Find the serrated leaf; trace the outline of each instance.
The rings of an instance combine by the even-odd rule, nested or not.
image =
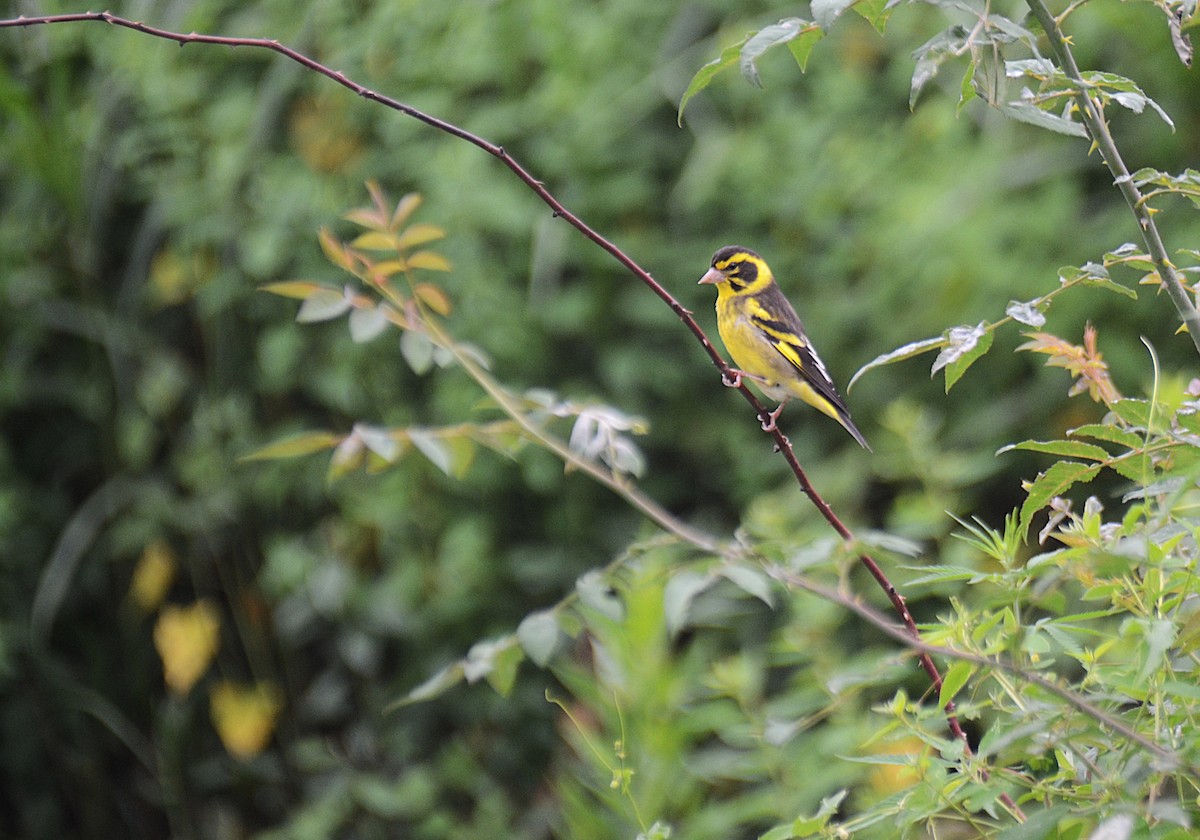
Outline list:
[[[739,68],[744,78],[755,87],[763,87],[757,68],[757,61],[766,51],[781,44],[785,44],[798,37],[809,23],[797,18],[786,18],[753,34],[742,46],[739,57]]]
[[[681,126],[685,108],[690,99],[709,85],[717,74],[738,62],[741,50],[749,38],[747,38],[722,50],[718,58],[703,65],[692,78],[681,98],[677,116],[677,124]]]
[[[947,393],[973,363],[988,352],[993,343],[994,331],[986,328],[982,334],[972,346],[945,366],[945,389]]]
[[[811,0],[810,9],[815,21],[820,28],[827,32],[838,17],[848,8],[854,4],[855,0]]]
[[[1097,445],[1079,441],[1062,440],[1046,441],[1025,440],[1021,442],[1007,445],[996,451],[997,455],[1016,450],[1029,451],[1058,455],[1070,458],[1083,458],[1100,462],[1109,460],[1111,456],[1106,450]]]
[[[925,572],[922,575],[907,582],[909,586],[914,586],[935,583],[958,581],[972,581],[981,577],[982,573],[977,570],[963,567],[937,564],[923,567],[903,567],[907,570]]]
[[[847,394],[856,381],[869,370],[899,361],[917,356],[935,349],[944,347],[947,343],[945,339],[940,336],[911,343],[876,357],[858,370],[853,376],[847,386]]]
[[[802,73],[805,72],[809,58],[814,47],[824,36],[824,31],[814,26],[804,30],[795,38],[787,43],[788,48]]]
[[[342,440],[343,436],[325,432],[314,432],[303,434],[267,445],[239,458],[240,461],[272,460],[299,457],[333,448]]]
[[[1109,424],[1086,424],[1076,428],[1067,430],[1067,434],[1071,436],[1090,437],[1121,445],[1131,449],[1139,449],[1144,443],[1143,439],[1137,434]]]
[[[1144,429],[1149,425],[1151,408],[1147,400],[1131,398],[1119,399],[1111,405],[1111,409],[1114,414],[1128,425],[1139,428]]]
[[[1133,300],[1137,300],[1137,294],[1134,290],[1114,281],[1107,276],[1089,275],[1081,279],[1081,283],[1086,286],[1104,289],[1116,293]]]
[[[861,0],[854,3],[852,8],[872,25],[880,35],[884,34],[887,22],[893,9],[893,5],[887,0]]]
[[[943,335],[945,346],[936,358],[931,368],[931,376],[936,374],[940,370],[961,358],[975,348],[986,333],[986,322],[981,322],[973,328],[966,325],[949,328]]]
[[[419,268],[438,271],[448,272],[452,271],[452,264],[443,256],[435,252],[422,250],[413,253],[407,258],[407,262],[410,268]]]
[[[306,281],[296,280],[273,283],[259,287],[259,291],[266,292],[288,298],[305,300],[317,291],[324,290],[340,294],[339,290],[313,281]]]
[[[945,673],[942,678],[942,685],[939,694],[939,707],[945,708],[965,685],[974,671],[974,664],[961,660],[954,663]]]
[[[673,638],[687,625],[690,607],[695,598],[714,583],[713,576],[687,570],[683,570],[672,576],[664,588],[663,599],[664,615],[668,632]]]
[[[433,343],[424,333],[414,330],[407,330],[402,333],[400,340],[400,347],[402,355],[413,371],[420,376],[426,373],[433,367]]]
[[[365,308],[356,308],[351,312],[348,320],[351,337],[354,343],[365,343],[375,338],[387,328],[389,322],[385,311],[377,307],[373,306]]]
[[[409,428],[407,432],[408,438],[416,449],[443,472],[448,475],[452,475],[452,465],[451,452],[446,442],[431,434],[422,430]]]
[[[582,603],[613,621],[621,621],[624,616],[624,606],[620,599],[612,588],[598,571],[592,570],[579,577],[576,582],[576,591]]]
[[[721,575],[748,594],[760,600],[769,607],[774,607],[774,593],[773,586],[769,577],[757,569],[738,564],[729,564],[720,569]]]
[[[550,610],[544,610],[527,615],[520,623],[516,631],[517,637],[522,647],[531,660],[540,667],[547,667],[559,645],[562,635],[556,613]]]
[[[1014,101],[998,106],[1001,112],[1012,119],[1065,135],[1086,138],[1088,134],[1086,128],[1080,123],[1069,118],[1045,111],[1028,102]]]
[[[1038,300],[1023,302],[1011,301],[1005,310],[1007,315],[1020,323],[1037,328],[1043,327],[1046,322],[1046,316],[1037,308]]]
[[[331,289],[321,289],[308,296],[302,303],[295,320],[300,323],[315,323],[334,319],[344,314],[352,307],[352,303],[342,291]]]
[[[1021,533],[1026,533],[1034,515],[1047,505],[1051,499],[1068,491],[1074,484],[1090,482],[1099,473],[1100,465],[1070,461],[1062,461],[1053,465],[1030,483],[1027,489],[1027,499],[1022,505],[1019,520]]]

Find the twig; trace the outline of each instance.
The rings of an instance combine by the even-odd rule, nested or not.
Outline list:
[[[877,628],[923,655],[936,655],[951,659],[966,661],[985,668],[1003,671],[1052,694],[1102,725],[1111,729],[1144,749],[1173,768],[1180,768],[1184,763],[1177,753],[1146,737],[1083,697],[1035,673],[1030,672],[1013,663],[998,657],[991,657],[928,643],[909,634],[905,629],[890,622],[882,614],[855,598],[833,589],[821,585],[776,566],[767,570],[777,580],[812,593],[852,611]]]
[[[1079,70],[1068,42],[1059,25],[1042,0],[1026,0],[1031,12],[1041,25],[1063,72],[1077,87],[1073,95],[1079,107],[1082,120],[1091,138],[1099,149],[1117,187],[1127,202],[1138,223],[1147,251],[1169,296],[1185,326],[1196,348],[1200,353],[1200,313],[1190,298],[1179,274],[1170,259],[1152,215],[1122,158],[1106,122],[1101,106],[1089,93],[1090,86]]]

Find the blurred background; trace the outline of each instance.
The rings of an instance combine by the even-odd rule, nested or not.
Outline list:
[[[382,474],[358,473],[327,483],[328,456],[239,463],[252,450],[302,430],[444,424],[479,418],[479,391],[453,369],[417,377],[403,361],[393,335],[354,345],[343,322],[295,324],[296,303],[255,290],[278,280],[347,281],[320,253],[318,228],[352,236],[340,214],[367,203],[365,180],[425,196],[417,220],[445,227],[452,331],[490,353],[501,381],[606,403],[647,420],[645,490],[681,517],[727,535],[742,524],[777,540],[829,537],[748,410],[665,306],[485,154],[263,51],[176,44],[93,23],[0,30],[0,647],[0,837],[629,837],[632,830],[589,800],[587,759],[544,696],[563,679],[526,665],[507,699],[480,683],[389,714],[383,708],[471,648],[568,594],[581,573],[607,563],[649,528],[615,496],[532,448],[513,459],[482,452],[460,480],[415,457]],[[718,246],[744,243],[767,257],[840,385],[873,357],[956,325],[1002,318],[1005,306],[1054,289],[1058,267],[1095,260],[1138,234],[1106,171],[1084,142],[1007,121],[977,101],[956,112],[962,68],[949,67],[909,111],[911,52],[946,25],[931,7],[898,7],[883,38],[852,13],[814,51],[804,76],[782,49],[763,58],[761,92],[730,71],[690,103],[682,129],[675,123],[679,97],[695,70],[753,29],[802,10],[755,2],[501,0],[452,3],[176,0],[114,3],[110,11],[172,30],[275,38],[373,88],[503,145],[562,201],[651,272],[715,335],[711,288],[695,286]],[[848,401],[875,454],[863,453],[837,425],[795,407],[782,420],[814,482],[849,524],[918,540],[941,563],[958,550],[949,513],[999,524],[1040,462],[996,448],[1098,419],[1100,407],[1063,397],[1069,378],[1014,348],[1025,339],[1010,327],[948,397],[927,356],[866,374]],[[1176,58],[1152,5],[1096,4],[1070,20],[1080,65],[1129,75],[1174,118],[1175,133],[1153,115],[1109,114],[1128,164],[1178,172],[1200,159],[1200,86]],[[1187,382],[1196,359],[1166,300],[1142,286],[1135,306],[1100,290],[1079,290],[1054,303],[1047,329],[1077,343],[1090,320],[1119,389],[1146,395],[1154,373],[1139,335],[1155,344],[1168,385]],[[671,806],[692,837],[740,836],[737,785]],[[1200,227],[1185,207],[1161,215],[1169,247],[1200,247]],[[793,783],[801,804],[825,794],[819,767]],[[14,3],[2,15],[77,11],[65,3]],[[776,619],[759,611],[730,623],[748,639]],[[813,638],[846,620],[829,608],[811,615]],[[744,651],[735,628],[711,649]]]

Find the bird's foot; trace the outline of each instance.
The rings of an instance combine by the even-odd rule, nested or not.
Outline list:
[[[768,420],[762,423],[761,426],[764,432],[774,432],[777,428],[777,420],[783,409],[784,405],[780,404],[776,409],[768,413]]]
[[[736,389],[741,387],[744,380],[751,380],[760,383],[765,383],[768,381],[763,377],[734,368],[730,368],[727,373],[722,372],[722,384],[727,387]]]

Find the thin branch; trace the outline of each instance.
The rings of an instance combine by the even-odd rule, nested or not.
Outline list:
[[[1200,353],[1200,314],[1184,287],[1181,276],[1172,263],[1152,215],[1122,158],[1106,122],[1102,107],[1089,93],[1090,84],[1083,77],[1076,63],[1068,40],[1042,0],[1025,0],[1044,30],[1062,71],[1078,88],[1074,95],[1087,131],[1100,151],[1116,185],[1127,202],[1137,221],[1149,255],[1168,294],[1196,347]]]
[[[1035,673],[1030,672],[1013,663],[998,657],[991,657],[928,643],[912,636],[905,629],[894,624],[874,609],[858,600],[839,591],[823,586],[776,566],[767,570],[774,577],[787,585],[802,589],[854,612],[878,629],[923,655],[933,655],[972,663],[984,668],[999,670],[1012,675],[1025,682],[1035,685],[1060,699],[1103,726],[1111,729],[1142,748],[1174,769],[1184,766],[1184,762],[1176,752],[1148,738],[1083,697]]]
[[[229,37],[170,31],[120,17],[107,12],[87,12],[72,14],[28,17],[0,20],[0,28],[76,22],[102,22],[183,44],[197,43],[270,50],[338,83],[362,97],[404,114],[445,133],[469,143],[500,160],[559,217],[612,256],[670,307],[702,346],[724,379],[733,379],[733,371],[686,308],[646,271],[614,244],[569,210],[502,147],[466,130],[371,89],[274,39]],[[801,488],[828,523],[845,541],[853,542],[853,535],[814,488],[798,461],[787,437],[776,426],[770,433]],[[858,558],[884,591],[913,639],[919,638],[919,631],[902,598],[878,564],[868,554],[860,553]],[[737,388],[765,426],[770,419],[768,411],[744,383]],[[956,718],[953,703],[948,703],[944,710],[951,730],[970,753],[969,739]],[[923,653],[920,660],[936,691],[940,691],[941,677],[930,657]],[[618,492],[611,479],[593,476]],[[658,521],[648,508],[635,505]]]

